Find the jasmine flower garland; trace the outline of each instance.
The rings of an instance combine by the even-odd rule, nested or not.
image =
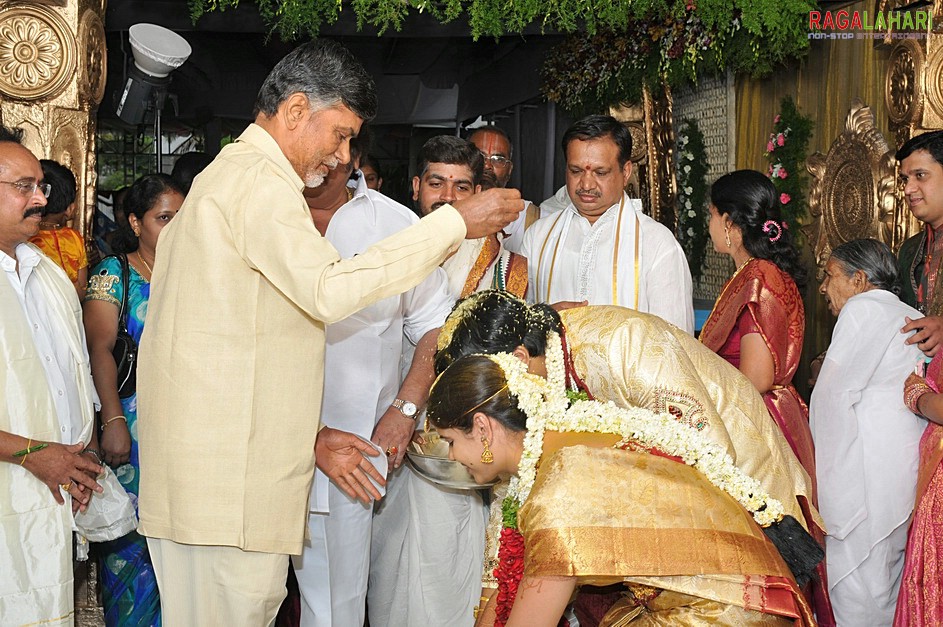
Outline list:
[[[503,369],[508,385],[509,393],[517,398],[518,406],[527,416],[527,428],[517,475],[511,479],[507,498],[521,507],[526,501],[535,481],[538,463],[543,450],[543,436],[546,431],[599,433],[615,434],[623,437],[618,448],[633,443],[679,458],[702,473],[709,482],[729,494],[750,512],[759,526],[766,527],[781,520],[784,515],[783,505],[764,490],[759,482],[742,472],[724,450],[707,440],[695,428],[679,422],[669,414],[658,414],[642,408],[621,408],[610,402],[580,400],[570,404],[558,370],[562,370],[563,356],[558,339],[548,338],[547,357],[548,379],[527,372],[527,365],[512,354],[502,353],[488,356]],[[504,510],[507,515],[513,511],[506,499]],[[550,384],[551,372],[556,384]]]

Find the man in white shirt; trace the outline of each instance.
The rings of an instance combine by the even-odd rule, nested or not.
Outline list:
[[[399,466],[415,429],[418,407],[423,406],[434,376],[432,361],[438,328],[451,309],[454,300],[448,293],[446,275],[440,268],[406,293],[382,300],[326,328],[325,380],[321,412],[323,424],[373,441],[386,452],[391,466]],[[292,557],[301,595],[301,626],[364,625],[373,509],[349,497],[317,469],[309,505],[308,535],[302,555]],[[317,228],[345,259],[359,254],[373,244],[419,221],[412,211],[369,187],[363,175],[353,187],[347,184],[354,163],[341,165],[331,172],[323,185],[303,192]],[[400,366],[404,336],[418,348],[409,373],[400,386]],[[358,160],[360,145],[351,141],[352,162]]]
[[[43,173],[37,157],[19,143],[21,133],[0,127],[0,266],[3,270],[0,287],[0,385],[4,391],[0,405],[0,500],[0,533],[6,544],[0,555],[0,620],[5,624],[70,624],[74,620],[72,558],[73,513],[88,506],[92,491],[102,492],[95,478],[101,471],[96,454],[85,448],[92,435],[94,416],[94,395],[81,320],[81,311],[74,286],[61,269],[26,241],[37,233],[49,186],[43,182]]]
[[[374,627],[398,627],[402,625],[448,625],[452,627],[470,627],[474,624],[473,609],[479,601],[487,509],[478,492],[447,489],[431,483],[407,467],[391,477],[385,501],[378,506],[375,518],[368,597],[370,624]],[[413,180],[414,199],[422,215],[428,215],[444,204],[470,197],[477,192],[484,167],[482,156],[474,146],[459,137],[442,135],[427,140],[419,154],[419,173]],[[477,291],[494,287],[522,295],[526,289],[527,263],[523,257],[504,250],[500,239],[494,235],[464,242],[456,253],[442,264],[448,277],[450,296],[455,299]]]
[[[539,219],[525,234],[521,253],[529,259],[528,300],[532,302],[587,301],[592,305],[619,305],[656,315],[692,334],[694,329],[692,281],[685,254],[669,229],[643,213],[640,200],[628,198],[624,191],[632,170],[631,155],[632,139],[627,128],[611,116],[593,115],[580,120],[567,130],[561,141],[567,162],[566,181],[570,203],[562,212]]]

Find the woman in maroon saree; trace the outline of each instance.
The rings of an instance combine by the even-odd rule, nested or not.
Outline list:
[[[920,457],[915,508],[909,533],[901,585],[893,627],[929,627],[943,624],[943,352],[939,350],[927,368],[926,378],[913,373],[907,380],[904,391],[904,401],[912,411],[928,418],[929,422],[920,442]]]
[[[804,307],[799,287],[804,285],[807,277],[796,252],[786,223],[782,218],[775,188],[767,177],[756,171],[740,170],[721,177],[712,185],[709,230],[715,251],[731,256],[737,269],[724,287],[700,335],[700,340],[749,378],[763,398],[772,418],[780,428],[811,480],[815,491],[815,458],[807,407],[793,386],[792,380],[798,366],[804,337]],[[814,584],[812,594],[819,625],[835,625],[827,595],[824,560],[818,568],[820,580]],[[815,526],[805,507],[809,528],[824,548],[824,533]]]

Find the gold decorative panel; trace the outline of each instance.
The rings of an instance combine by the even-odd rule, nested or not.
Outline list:
[[[676,186],[673,155],[674,145],[674,135],[672,123],[672,95],[666,87],[652,93],[647,87],[643,93],[643,103],[630,106],[626,105],[611,110],[610,114],[625,124],[632,135],[633,147],[631,159],[634,165],[633,174],[627,189],[630,195],[641,198],[645,212],[674,231],[676,220]]]
[[[924,76],[922,69],[925,63],[925,56],[920,44],[915,40],[905,40],[892,50],[889,61],[885,89],[888,112],[891,121],[895,123],[905,123],[919,118],[923,110],[924,92]]]
[[[83,52],[80,68],[79,85],[80,96],[83,100],[96,104],[103,98],[107,76],[106,61],[105,31],[100,17],[93,10],[86,10],[81,19],[78,31],[78,40],[80,48]]]
[[[35,100],[58,94],[74,75],[76,56],[75,39],[63,19],[53,11],[35,2],[18,6],[12,6],[0,12],[0,93],[4,98],[24,100]]]
[[[106,4],[105,0],[57,0],[53,2],[39,2],[35,0],[0,0],[0,117],[5,126],[24,129],[24,143],[38,158],[51,158],[68,166],[76,176],[78,209],[72,226],[88,237],[96,203],[95,136],[97,107],[104,94],[107,58],[103,20]]]
[[[812,223],[803,229],[809,239],[817,266],[821,271],[834,247],[851,240],[861,238],[876,238],[896,249],[908,233],[899,223],[896,177],[896,167],[893,154],[883,136],[875,127],[871,109],[856,98],[847,116],[844,131],[833,142],[826,156],[818,151],[808,159],[807,167],[812,176],[809,197],[809,206]]]

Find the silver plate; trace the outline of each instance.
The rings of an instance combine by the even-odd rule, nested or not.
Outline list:
[[[464,466],[457,462],[442,457],[425,455],[409,450],[406,457],[409,464],[419,475],[428,480],[444,487],[462,490],[486,489],[498,483],[498,479],[484,484],[477,483]]]

